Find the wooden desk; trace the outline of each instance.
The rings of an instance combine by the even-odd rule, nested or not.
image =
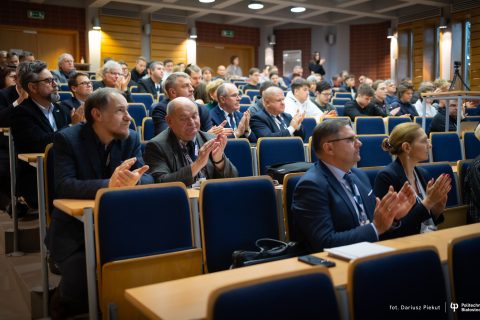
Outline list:
[[[26,162],[30,165],[34,167],[37,167],[37,158],[40,157],[44,158],[44,153],[27,153],[23,154],[18,154],[18,159],[22,161]]]
[[[207,303],[210,293],[219,287],[238,282],[261,278],[268,275],[280,274],[289,271],[306,269],[311,267],[298,261],[294,258],[284,260],[243,268],[213,273],[151,285],[126,290],[125,297],[131,303],[150,319],[205,319],[207,312]],[[428,233],[379,242],[380,244],[399,249],[428,245],[432,245],[436,247],[439,253],[442,263],[446,263],[448,242],[453,238],[476,233],[480,233],[480,224],[475,224]],[[336,267],[329,269],[334,284],[337,289],[345,290],[348,272],[348,262],[328,257],[328,259],[336,262]],[[327,258],[327,253],[323,252],[314,255]]]

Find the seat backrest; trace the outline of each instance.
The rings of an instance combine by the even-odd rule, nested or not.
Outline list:
[[[305,161],[303,141],[300,137],[280,137],[278,138],[262,138],[258,139],[257,144],[258,171],[260,175],[266,174],[266,167],[271,165],[283,163],[296,162],[300,162]]]
[[[421,126],[422,126],[423,120],[425,117],[425,130],[424,130],[426,133],[428,137],[430,133],[430,126],[433,119],[433,117],[426,117],[416,116],[415,118],[414,116],[414,121]]]
[[[448,260],[450,276],[450,281],[452,289],[452,301],[474,301],[478,300],[478,288],[480,288],[480,277],[478,277],[478,270],[480,270],[480,233],[461,237],[450,241],[448,249]],[[458,313],[458,319],[463,319],[462,313]],[[464,316],[469,315],[465,313]]]
[[[144,119],[143,117],[142,128],[142,139],[143,141],[147,141],[151,139],[155,136],[154,131],[153,119],[150,117],[145,117]]]
[[[130,86],[130,92],[133,93],[139,93],[139,91],[138,86]]]
[[[315,268],[278,275],[247,282],[238,283],[217,289],[210,295],[208,303],[207,319],[213,320],[262,319],[340,319],[339,310],[334,288],[328,272],[325,268]]]
[[[150,106],[154,103],[154,99],[152,94],[148,93],[131,93],[131,97],[133,101],[134,102],[139,103],[143,103],[145,107],[145,108],[150,109]]]
[[[345,114],[345,107],[342,105],[336,105],[335,108],[338,116],[344,116]]]
[[[61,101],[72,98],[73,96],[72,92],[68,91],[58,91],[59,96]]]
[[[129,103],[128,106],[128,112],[133,119],[134,119],[136,124],[141,125],[143,124],[143,119],[148,116],[147,111],[144,104],[142,103]]]
[[[389,137],[386,135],[360,135],[359,138],[362,143],[360,150],[360,155],[361,159],[357,164],[358,167],[363,167],[382,166],[387,165],[393,160],[390,154],[382,149],[381,145],[384,138]]]
[[[250,105],[240,105],[240,109],[239,110],[242,114],[250,108]]]
[[[60,83],[62,84],[58,84],[58,85],[60,89],[60,91],[70,91],[70,89],[67,83]]]
[[[312,135],[315,128],[317,124],[316,119],[313,117],[305,117],[302,123],[303,130],[304,128],[305,135],[304,139],[304,143],[308,143],[309,139]]]
[[[357,134],[385,134],[385,125],[382,117],[375,117],[365,116],[367,117],[359,116],[361,117],[356,117],[354,122],[355,124],[355,130]]]
[[[97,194],[95,202],[95,227],[97,263],[99,267],[108,262],[137,257],[147,256],[182,249],[190,249],[193,245],[193,240],[189,200],[186,189],[184,184],[178,182],[113,189],[102,189]]]
[[[137,126],[135,121],[136,120],[132,118],[132,120],[131,120],[129,125],[129,129],[136,131],[137,131]]]
[[[308,143],[308,152],[309,158],[310,156],[309,162],[314,162],[318,160],[318,158],[313,148],[313,144],[312,143],[313,139],[311,136]]]
[[[465,110],[466,115],[471,116],[480,116],[480,107],[470,107],[466,108],[466,112]]]
[[[461,146],[460,140],[456,132],[430,132],[430,138],[432,146],[431,152],[432,154],[432,161],[437,162],[444,161],[455,162],[463,159],[462,155]]]
[[[457,186],[457,182],[451,166],[448,162],[441,162],[439,163],[424,163],[417,165],[419,166],[427,171],[429,176],[428,181],[431,178],[437,179],[442,173],[446,173],[452,178],[451,183],[451,189],[448,194],[448,198],[447,202],[446,207],[451,207],[460,205]]]
[[[333,98],[332,100],[332,104],[335,106],[343,106],[348,102],[352,100],[351,98]]]
[[[379,166],[375,166],[377,167],[362,167],[361,170],[365,172],[368,177],[369,180],[372,187],[374,186],[375,181],[376,177],[380,170],[381,170],[385,167]]]
[[[232,253],[236,250],[256,250],[255,241],[261,238],[270,238],[279,239],[279,227],[277,215],[275,192],[272,180],[268,177],[255,177],[209,180],[201,184],[200,197],[200,212],[202,235],[202,246],[204,255],[205,271],[212,272],[228,269],[232,262]]]
[[[336,98],[352,100],[352,94],[347,92],[335,92],[334,98]]]
[[[260,91],[258,90],[253,89],[249,89],[244,92],[244,94],[245,94],[250,97],[251,101],[255,101],[256,97],[260,95]]]
[[[234,165],[237,169],[239,177],[245,177],[254,175],[253,168],[253,161],[251,151],[251,147],[248,139],[242,138],[238,138],[236,139],[228,139],[224,152],[227,157]]]
[[[252,100],[250,97],[251,96],[245,95],[243,95],[242,97],[241,95],[240,104],[249,104],[247,105],[251,104]]]
[[[465,181],[465,177],[473,161],[474,160],[468,159],[470,160],[461,160],[457,161],[457,168],[458,182],[458,186],[459,194],[461,199],[461,203],[465,204],[465,201],[464,194],[467,190],[463,190]]]
[[[350,308],[352,318],[359,319],[392,319],[392,313],[391,306],[397,306],[396,312],[401,312],[400,306],[396,305],[401,301],[402,306],[439,306],[436,310],[415,309],[415,318],[447,319],[447,315],[443,308],[446,297],[446,290],[442,267],[437,251],[434,247],[418,247],[413,249],[399,250],[379,255],[356,259],[350,262],[348,269],[348,277],[347,290],[349,294]],[[386,306],[376,308],[372,306]]]
[[[294,221],[291,209],[291,207],[293,200],[293,196],[295,188],[300,179],[304,174],[304,172],[300,172],[298,173],[292,173],[285,175],[283,183],[283,188],[282,193],[283,203],[284,221],[286,232],[287,237],[287,241],[297,241],[297,238],[295,230]]]
[[[473,132],[463,132],[463,139],[465,154],[465,159],[475,159],[479,154],[480,156],[480,141],[475,137],[475,133]]]
[[[387,121],[388,134],[392,134],[391,133],[395,127],[399,124],[407,122],[412,122],[410,118],[411,117],[389,117],[388,116]]]

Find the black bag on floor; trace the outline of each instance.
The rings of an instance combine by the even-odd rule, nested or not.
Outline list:
[[[253,251],[237,250],[233,252],[231,269],[241,267],[247,266],[278,260],[294,257],[305,254],[306,252],[305,248],[296,242],[284,242],[279,240],[267,238],[257,239],[255,244],[259,251]]]
[[[281,184],[283,184],[284,176],[289,173],[306,172],[310,167],[314,165],[314,163],[306,162],[294,162],[290,163],[275,164],[267,167],[267,175],[271,176],[273,180],[277,180]]]

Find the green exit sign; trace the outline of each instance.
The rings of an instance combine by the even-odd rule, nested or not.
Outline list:
[[[44,11],[34,10],[29,10],[27,11],[28,15],[28,18],[32,19],[36,19],[43,20],[45,19],[45,13]]]
[[[233,38],[234,36],[234,31],[232,30],[222,30],[221,34],[223,38],[224,37]]]

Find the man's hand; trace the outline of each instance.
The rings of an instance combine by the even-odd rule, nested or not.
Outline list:
[[[292,119],[289,125],[290,126],[297,130],[299,129],[305,117],[305,112],[300,112],[299,109]]]
[[[192,163],[191,168],[192,172],[192,176],[195,177],[201,170],[203,168],[207,165],[209,157],[213,149],[219,144],[216,139],[212,139],[203,144],[198,153],[197,159]]]
[[[129,72],[127,76],[120,76],[116,84],[116,88],[121,91],[123,92],[127,91],[129,82],[130,82],[131,77],[131,73]]]
[[[376,205],[374,213],[374,220],[373,222],[378,233],[380,235],[387,231],[391,226],[395,217],[394,211],[391,208],[392,202],[397,201],[397,194],[394,190],[392,186],[390,186],[389,190],[381,201],[377,196],[376,201]]]
[[[228,136],[233,134],[234,133],[232,128],[227,128],[223,127],[227,124],[227,120],[225,120],[218,126],[212,126],[207,132],[211,133],[216,135],[221,134]]]
[[[149,169],[148,165],[145,165],[140,168],[130,171],[130,168],[134,165],[137,160],[136,157],[134,157],[126,160],[116,168],[109,181],[108,187],[111,188],[133,186],[137,184],[143,174]]]
[[[84,105],[82,104],[76,109],[72,109],[71,114],[71,124],[73,125],[81,122],[85,122]]]
[[[236,132],[235,132],[237,137],[241,137],[241,136],[245,135],[246,132],[250,131],[249,123],[250,119],[250,113],[248,110],[244,112],[243,116],[238,125]]]

